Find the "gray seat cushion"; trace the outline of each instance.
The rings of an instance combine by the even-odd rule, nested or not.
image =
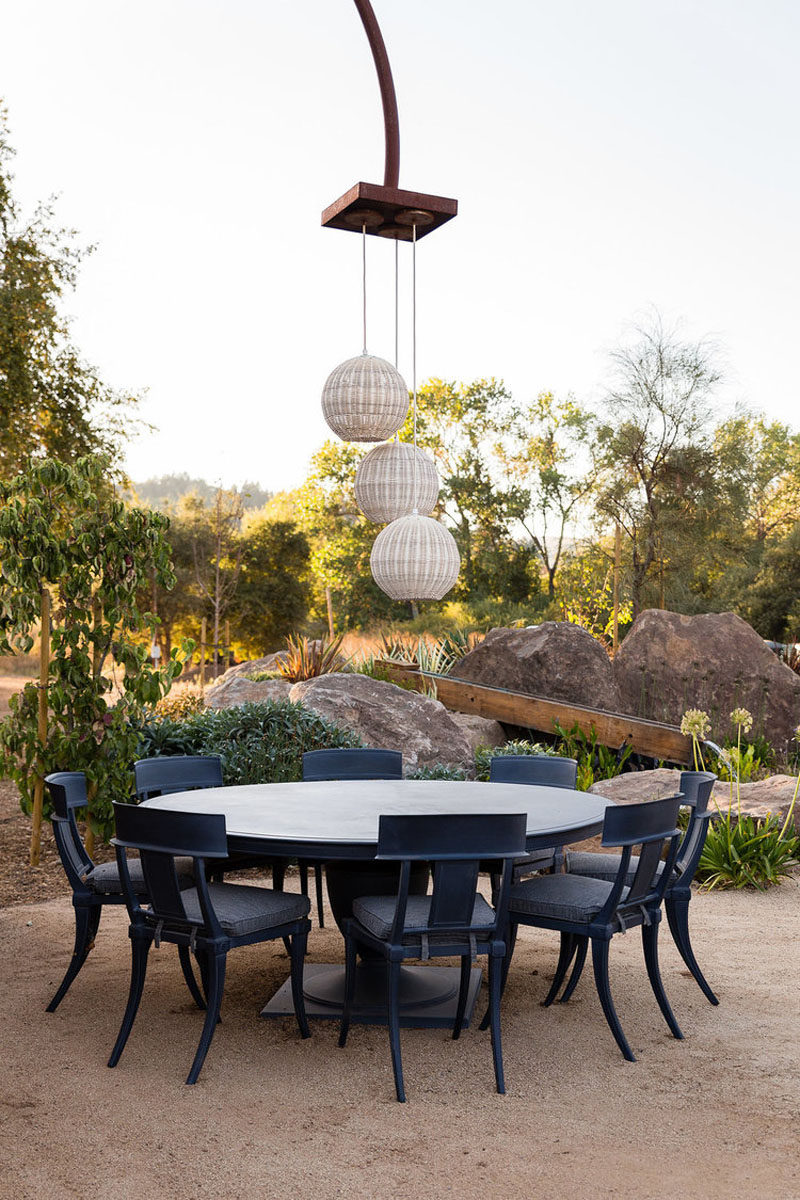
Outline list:
[[[396,907],[396,895],[362,897],[353,901],[353,915],[368,931],[381,940],[387,940],[391,933]],[[404,945],[420,943],[421,939],[419,931],[427,927],[430,916],[431,896],[409,895],[406,909]],[[472,922],[474,926],[491,926],[495,919],[495,912],[483,897],[476,893]],[[432,934],[429,939],[430,944],[450,944],[453,940],[452,936]],[[482,935],[476,934],[478,941]]]
[[[610,854],[586,852],[568,852],[567,859],[567,872],[580,876],[589,876],[603,880],[612,881],[616,878],[621,862],[621,856],[617,854]],[[630,860],[629,868],[625,881],[627,886],[631,887],[639,862],[639,856],[633,855]],[[659,877],[663,869],[663,862],[658,867],[657,873]]]
[[[98,864],[90,871],[86,878],[87,885],[98,894],[105,895],[122,894],[122,886],[116,861]],[[194,883],[192,858],[177,858],[175,862],[181,889],[192,887]],[[137,896],[147,896],[143,876],[141,862],[138,858],[129,858],[128,865],[132,883]]]
[[[543,917],[549,919],[588,924],[604,905],[612,889],[612,883],[596,878],[565,874],[539,876],[512,886],[509,912],[512,920],[515,914]],[[623,889],[623,898],[628,890]]]
[[[307,916],[310,909],[309,898],[301,895],[246,885],[220,883],[208,885],[208,889],[211,902],[223,930],[231,936],[239,936],[297,921]],[[191,922],[204,923],[196,887],[182,892],[182,899],[187,917]]]

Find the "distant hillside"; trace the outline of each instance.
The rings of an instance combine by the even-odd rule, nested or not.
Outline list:
[[[213,499],[216,494],[216,486],[203,479],[191,477],[186,473],[180,473],[151,478],[144,481],[137,481],[132,484],[135,499],[142,504],[156,508],[171,508],[185,495],[195,493],[207,500]],[[233,489],[241,494],[245,510],[260,508],[272,497],[272,493],[262,488],[260,484],[248,480]]]

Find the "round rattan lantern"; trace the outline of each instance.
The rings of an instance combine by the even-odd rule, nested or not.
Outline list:
[[[440,600],[453,587],[458,577],[460,566],[460,556],[453,536],[445,527],[430,517],[413,513],[389,523],[377,536],[370,557],[371,570],[376,583],[387,595],[396,600]]]
[[[323,387],[322,400],[323,414],[328,425],[341,439],[351,442],[381,442],[395,434],[405,421],[409,406],[409,395],[405,382],[395,367],[382,358],[364,353],[344,362],[332,371]]]
[[[359,464],[355,477],[354,491],[357,505],[368,519],[377,523],[387,523],[414,512],[427,516],[435,508],[439,493],[439,479],[432,459],[423,451],[409,443],[390,442],[375,447],[369,451]]]

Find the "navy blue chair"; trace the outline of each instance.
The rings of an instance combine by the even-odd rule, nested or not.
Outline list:
[[[575,790],[577,785],[577,761],[571,758],[538,754],[534,755],[496,755],[491,758],[489,781],[494,782],[533,785],[541,785]],[[514,865],[514,882],[531,873],[551,869],[559,870],[563,865],[563,853],[560,848],[544,848],[528,854]]]
[[[174,812],[114,803],[116,836],[113,840],[130,919],[129,933],[132,949],[132,966],[129,996],[120,1031],[107,1065],[115,1067],[131,1032],[143,990],[150,947],[167,941],[196,956],[203,980],[206,1015],[198,1048],[186,1082],[196,1083],[218,1022],[224,987],[227,955],[232,948],[280,938],[290,940],[292,993],[296,1017],[302,1038],[310,1037],[303,999],[303,965],[309,927],[309,898],[266,888],[206,881],[206,865],[227,856],[225,817],[220,814]],[[143,907],[134,887],[127,852],[137,850],[147,891],[148,906]],[[177,857],[188,855],[193,859],[196,887],[180,889],[175,863]]]
[[[73,953],[68,968],[61,984],[47,1007],[47,1012],[55,1012],[93,948],[103,909],[106,905],[120,905],[126,903],[116,862],[95,864],[86,850],[77,823],[76,814],[88,804],[86,775],[82,772],[54,772],[44,778],[53,804],[52,827],[59,855],[71,888],[76,927]],[[196,1000],[199,995],[191,968],[189,954],[181,953],[181,964],[187,984]],[[131,863],[132,884],[140,896],[146,894],[139,864]],[[179,879],[182,887],[192,886],[191,862],[187,860],[179,865]]]
[[[139,760],[134,763],[134,782],[137,802],[181,792],[222,787],[224,783],[221,757],[214,755],[168,755]],[[214,879],[221,881],[225,873],[231,871],[272,866],[275,886],[282,886],[284,867],[283,860],[271,863],[257,856],[240,854],[235,852],[209,866]]]
[[[402,754],[398,751],[368,748],[332,748],[303,753],[302,774],[303,781],[371,780],[402,779]],[[324,927],[323,872],[323,863],[315,861],[314,866],[318,920],[320,927]],[[302,860],[299,864],[301,891],[303,895],[308,895],[308,863]]]
[[[469,815],[380,816],[377,861],[401,864],[397,895],[363,896],[353,902],[353,917],[343,921],[346,951],[346,983],[339,1046],[345,1046],[350,1024],[355,987],[357,950],[360,945],[383,956],[387,964],[388,1024],[397,1100],[404,1103],[405,1097],[399,1034],[399,988],[401,963],[405,960],[444,956],[461,958],[460,988],[452,1036],[457,1040],[463,1026],[472,959],[478,954],[489,956],[489,1016],[497,1092],[505,1092],[499,1014],[502,963],[506,955],[505,931],[513,859],[525,852],[527,818],[525,813],[509,815]],[[503,862],[494,908],[476,891],[480,862],[484,855]],[[413,864],[422,862],[433,864],[433,887],[431,895],[410,895]]]
[[[609,807],[605,812],[601,845],[621,848],[618,869],[612,881],[574,874],[539,875],[512,886],[509,905],[510,947],[503,973],[506,978],[519,924],[560,931],[561,939],[560,954],[553,983],[543,1004],[552,1004],[576,955],[583,954],[591,942],[595,982],[606,1020],[625,1059],[636,1061],[623,1032],[611,996],[608,972],[609,948],[613,935],[641,925],[645,962],[651,987],[672,1035],[680,1040],[683,1036],[665,994],[658,964],[657,937],[664,891],[673,869],[681,836],[676,824],[682,797],[676,796],[641,804]],[[632,878],[630,874],[635,846],[641,847]]]
[[[682,804],[690,808],[689,820],[677,854],[673,872],[666,886],[664,906],[673,939],[683,960],[709,1002],[717,1006],[719,1002],[696,961],[689,934],[688,913],[691,896],[691,884],[703,850],[712,813],[707,809],[716,775],[706,772],[681,772],[679,788],[683,796]],[[613,881],[619,869],[620,856],[583,852],[567,852],[567,870],[573,874]],[[569,989],[561,999],[568,1000],[578,980],[583,964],[583,958],[579,958],[574,967]],[[625,882],[630,885],[638,863],[632,856]]]

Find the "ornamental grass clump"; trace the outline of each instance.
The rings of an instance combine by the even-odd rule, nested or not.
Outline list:
[[[745,708],[736,708],[729,716],[737,731],[737,746],[731,750],[728,760],[730,775],[730,795],[727,810],[722,811],[714,799],[718,814],[710,823],[696,877],[706,890],[751,887],[761,890],[780,882],[798,862],[800,839],[789,832],[800,787],[800,773],[797,779],[789,808],[782,825],[773,813],[764,818],[756,818],[741,812],[741,767],[743,759],[740,739],[752,729],[752,716]],[[695,766],[703,761],[697,741],[711,730],[707,725],[707,714],[691,709],[684,716],[680,730],[693,738]],[[800,726],[794,736],[800,741]],[[737,806],[734,812],[734,786]]]

